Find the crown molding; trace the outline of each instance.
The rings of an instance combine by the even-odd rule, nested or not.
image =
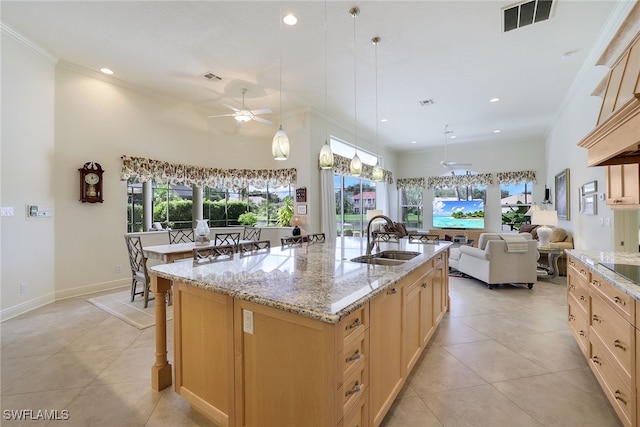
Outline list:
[[[4,23],[5,22],[0,21],[0,32],[10,37],[21,44],[32,50],[41,56],[53,65],[56,65],[60,59],[57,58],[35,42],[24,36]]]

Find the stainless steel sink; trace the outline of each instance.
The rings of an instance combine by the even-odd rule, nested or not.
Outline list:
[[[419,252],[391,250],[385,251],[369,255],[364,255],[351,259],[351,261],[355,262],[371,264],[392,266],[401,265],[420,254]]]

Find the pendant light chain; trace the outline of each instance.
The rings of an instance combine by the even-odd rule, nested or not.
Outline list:
[[[328,142],[329,138],[328,125],[328,102],[327,63],[327,1],[325,0],[324,5],[324,44],[325,42],[324,51],[324,73],[325,107],[324,111],[325,119],[325,141],[320,151],[319,162],[321,169],[332,169],[334,164],[334,157],[329,143]]]
[[[358,7],[354,7],[349,10],[349,12],[354,19],[353,32],[354,65],[354,129],[355,151],[354,157],[352,159],[350,165],[350,173],[354,176],[360,176],[362,172],[362,163],[357,152],[358,148],[357,123],[357,81],[356,77],[357,75],[356,71],[357,67],[356,42],[356,18],[360,11]]]
[[[379,146],[379,124],[378,101],[378,44],[381,40],[381,37],[375,36],[371,40],[375,47],[375,109],[376,131],[376,163],[373,169],[372,173],[374,181],[382,181],[384,177],[384,171],[380,165]]]
[[[280,38],[279,42],[280,46],[280,59],[279,82],[280,124],[279,129],[274,136],[272,143],[272,153],[275,160],[287,160],[289,153],[289,139],[282,127],[282,76],[283,38],[282,21],[283,23],[282,14],[282,2],[280,2],[279,15],[279,20]]]

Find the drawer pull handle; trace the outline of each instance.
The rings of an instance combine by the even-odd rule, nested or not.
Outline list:
[[[588,299],[583,295],[581,295],[580,298],[581,301],[585,301]]]
[[[586,275],[586,270],[582,269],[580,270],[580,274],[585,275]]]
[[[624,404],[625,405],[627,404],[626,400],[622,398],[622,392],[621,394],[620,390],[616,390],[614,394],[616,400],[618,400]]]
[[[396,288],[392,288],[387,291],[388,296],[389,295],[396,294],[397,292]]]
[[[586,333],[582,330],[580,330],[579,333],[580,336],[585,337],[586,337]]]
[[[350,389],[345,392],[345,396],[350,396],[354,394],[359,392],[361,389],[361,385],[359,381],[357,381],[354,386],[354,387]]]
[[[596,364],[598,365],[602,365],[602,364],[598,356],[596,355],[592,357],[592,361]]]
[[[359,349],[357,350],[356,350],[354,354],[351,355],[346,358],[346,362],[351,362],[360,359],[362,356],[362,352],[361,354]]]
[[[616,348],[623,349],[621,350],[625,351],[627,350],[625,346],[619,341],[621,340],[616,340],[614,341],[614,345]]]
[[[571,284],[570,286],[569,284],[569,289],[572,290],[572,289],[576,289],[575,285]]]
[[[592,316],[592,320],[595,322],[602,323],[602,320],[598,317],[599,316],[595,314],[593,315]]]
[[[623,299],[618,296],[617,295],[614,299],[614,300],[617,304],[624,305],[622,306],[626,305],[626,303]]]
[[[573,315],[569,315],[569,321],[575,320],[575,316]]]
[[[345,329],[348,330],[354,329],[362,325],[360,318],[356,318],[354,322],[348,325],[347,325]]]
[[[427,288],[428,284],[425,282],[426,283],[422,283],[422,287],[425,288]]]
[[[592,284],[598,287],[601,287],[602,286],[600,282],[596,280],[594,280],[593,279]]]

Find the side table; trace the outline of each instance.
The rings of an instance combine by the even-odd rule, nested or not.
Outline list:
[[[549,267],[549,271],[548,276],[554,278],[558,277],[559,270],[558,265],[558,260],[562,255],[564,251],[562,249],[547,247],[538,247],[538,252],[541,254],[546,254],[548,259]]]

